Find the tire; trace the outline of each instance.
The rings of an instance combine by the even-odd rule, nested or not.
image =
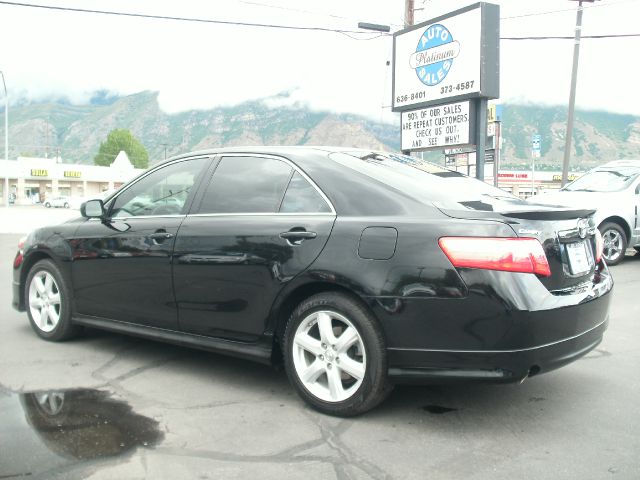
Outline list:
[[[627,240],[625,232],[620,225],[609,221],[608,223],[602,224],[599,228],[603,238],[604,247],[603,250],[603,257],[608,265],[611,266],[619,264],[624,258],[627,247]]]
[[[68,209],[69,208],[69,204],[68,203],[64,203],[64,208]]]
[[[346,417],[361,414],[375,407],[386,398],[392,388],[387,376],[387,360],[385,342],[377,321],[358,300],[338,292],[327,292],[314,295],[303,301],[292,313],[284,333],[284,355],[285,367],[289,380],[298,393],[310,406],[325,414]],[[303,373],[307,373],[309,379],[304,379]]]
[[[79,332],[80,327],[71,323],[71,308],[72,294],[62,273],[52,260],[41,260],[34,265],[28,273],[25,288],[25,303],[30,323],[37,336],[49,341],[62,341],[70,339]]]
[[[51,206],[52,205],[48,202],[46,202],[45,205],[46,208],[50,208]]]
[[[640,254],[640,247],[634,247],[635,251],[639,254]]]

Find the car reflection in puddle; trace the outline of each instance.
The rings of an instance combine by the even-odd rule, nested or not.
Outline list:
[[[0,388],[0,416],[3,425],[0,429],[0,478],[27,476],[54,471],[77,463],[132,453],[137,447],[151,447],[162,441],[164,436],[157,421],[135,413],[126,402],[111,397],[110,392],[92,389],[82,389],[34,392],[17,394]]]

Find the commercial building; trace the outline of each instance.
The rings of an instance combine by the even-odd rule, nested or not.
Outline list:
[[[532,171],[506,171],[500,170],[498,177],[498,184],[500,188],[517,196],[524,198],[529,198],[533,195],[537,195],[545,191],[558,190],[561,186],[562,172],[536,171],[533,177],[532,183]],[[569,173],[568,180],[572,181],[580,177],[583,173]]]
[[[47,198],[62,196],[82,198],[97,196],[108,190],[117,189],[124,183],[145,170],[134,168],[124,151],[121,151],[109,167],[100,166],[62,163],[59,157],[47,158],[18,157],[17,160],[0,160],[0,205],[4,205],[6,195],[4,190],[5,186],[5,179],[8,179],[10,196],[16,205],[25,205],[42,202]]]

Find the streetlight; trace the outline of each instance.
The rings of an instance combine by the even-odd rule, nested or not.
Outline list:
[[[8,161],[8,132],[9,128],[8,117],[8,96],[4,74],[0,71],[2,78],[4,88],[5,98],[5,161]],[[9,183],[8,176],[9,174],[8,169],[5,173],[4,197],[5,203],[5,208],[9,208]]]
[[[390,32],[390,26],[388,25],[375,24],[371,23],[363,22],[359,22],[358,24],[358,28],[368,30],[387,33]]]
[[[561,185],[564,187],[567,183],[572,141],[576,90],[578,64],[581,35],[583,7],[581,3],[586,2],[592,3],[597,0],[570,0],[579,2],[577,11],[575,33],[572,73],[568,111],[567,127],[566,134]]]

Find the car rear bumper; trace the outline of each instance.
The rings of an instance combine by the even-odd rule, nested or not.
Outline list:
[[[591,284],[567,294],[555,294],[544,289],[533,275],[499,272],[473,273],[490,277],[493,288],[479,288],[480,281],[471,288],[468,296],[460,299],[404,300],[398,302],[393,311],[378,307],[376,313],[381,320],[387,337],[389,376],[399,383],[408,382],[431,383],[461,379],[495,382],[514,382],[561,367],[587,353],[599,344],[608,325],[613,279],[604,265]]]
[[[392,380],[399,383],[439,383],[460,380],[468,381],[475,380],[484,382],[505,383],[522,381],[528,377],[554,370],[575,360],[592,350],[601,342],[609,321],[608,316],[604,321],[595,327],[577,336],[550,344],[522,350],[504,351],[439,351],[392,349],[388,351],[390,365],[399,365],[389,368],[389,375]]]
[[[13,308],[19,311],[25,311],[24,303],[21,299],[20,290],[20,284],[14,281],[12,284],[12,304]]]

